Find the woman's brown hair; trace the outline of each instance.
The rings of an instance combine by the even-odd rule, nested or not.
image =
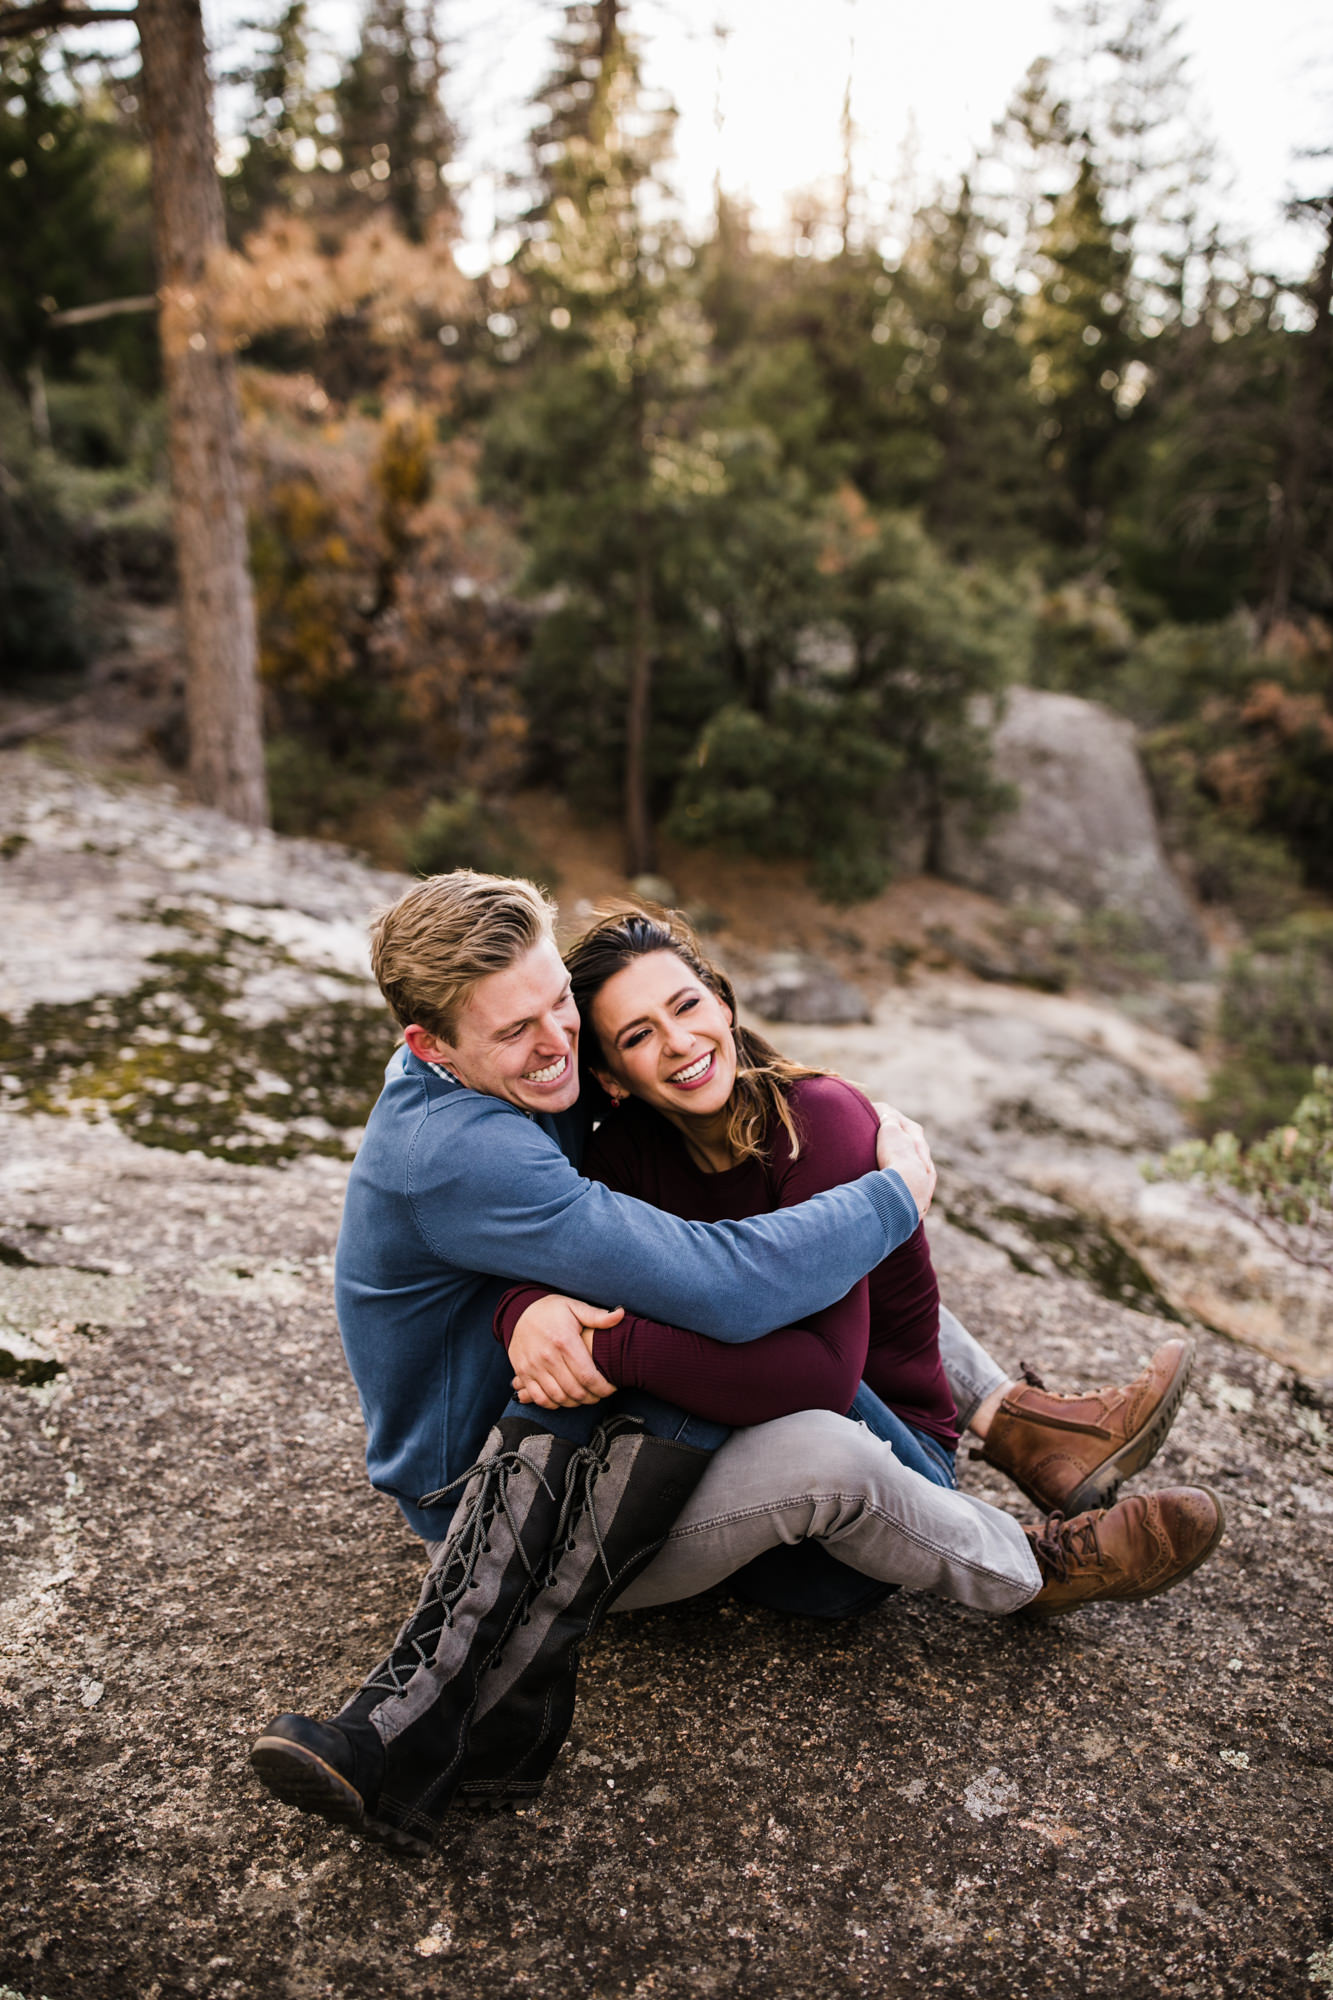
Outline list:
[[[741,1026],[734,988],[723,972],[703,955],[698,938],[682,914],[652,906],[619,904],[596,911],[594,921],[563,955],[582,1022],[581,1060],[585,1081],[593,1081],[592,1070],[609,1068],[592,1021],[592,1003],[606,982],[635,959],[663,951],[675,956],[730,1009],[737,1060],[736,1080],[728,1104],[727,1140],[738,1162],[751,1157],[767,1157],[777,1124],[787,1132],[794,1157],[799,1153],[800,1136],[787,1095],[791,1082],[826,1073],[788,1060],[754,1030]]]

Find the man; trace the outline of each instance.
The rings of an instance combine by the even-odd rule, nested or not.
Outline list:
[[[540,1789],[572,1716],[578,1647],[606,1610],[689,1596],[780,1546],[815,1541],[865,1584],[922,1586],[990,1611],[1058,1611],[1094,1597],[1138,1598],[1172,1585],[1204,1559],[1222,1534],[1219,1506],[1203,1489],[1181,1489],[1060,1520],[1068,1497],[1106,1499],[1157,1450],[1183,1393],[1189,1352],[1174,1342],[1129,1389],[1065,1399],[1013,1384],[949,1315],[941,1344],[962,1418],[993,1419],[987,1454],[1054,1516],[1043,1533],[906,1469],[867,1428],[826,1412],[805,1412],[731,1435],[649,1397],[618,1392],[594,1367],[576,1314],[520,1325],[507,1358],[490,1334],[494,1305],[513,1276],[734,1341],[801,1320],[839,1297],[917,1229],[935,1179],[919,1127],[890,1114],[880,1130],[880,1170],[789,1210],[715,1226],[684,1222],[581,1178],[577,1016],[553,936],[551,907],[533,885],[463,872],[417,883],[375,925],[371,963],[404,1033],[350,1178],[335,1275],[340,1326],[366,1422],[371,1481],[393,1496],[435,1557],[419,1605],[391,1653],[333,1721],[280,1716],[251,1753],[259,1777],[283,1799],[417,1852],[430,1843],[451,1800],[522,1800]],[[509,1403],[511,1377],[562,1408]],[[446,1535],[435,1505],[463,1489]]]

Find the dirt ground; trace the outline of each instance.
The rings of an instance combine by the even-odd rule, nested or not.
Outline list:
[[[1326,1850],[1332,1806],[1333,1400],[1317,1380],[1201,1328],[1194,1390],[1144,1485],[1201,1478],[1223,1497],[1229,1530],[1214,1559],[1179,1589],[1139,1607],[1100,1607],[1052,1624],[991,1620],[925,1597],[901,1596],[852,1625],[787,1621],[720,1597],[610,1622],[590,1653],[576,1725],[541,1803],[513,1816],[452,1822],[431,1859],[408,1863],[277,1805],[250,1776],[247,1745],[275,1711],[335,1707],[391,1639],[419,1581],[418,1545],[363,1478],[360,1420],[332,1321],[329,1272],[347,1160],[324,1136],[277,1164],[240,1164],[205,1135],[187,1150],[138,1142],[115,1108],[25,1110],[17,1093],[0,1108],[0,1320],[13,1330],[0,1391],[0,1493],[8,1526],[0,1556],[0,2000],[377,1999],[381,1996],[768,1996],[917,1995],[1272,2000],[1333,1994],[1333,1898]],[[191,821],[163,861],[167,827],[131,801],[81,846],[91,804],[64,794],[26,819],[31,895],[7,905],[10,984],[48,978],[40,870],[60,864],[71,940],[95,904],[114,931],[122,993],[143,974],[130,918],[147,850],[176,873],[178,905],[217,912],[282,877],[291,909],[310,912],[318,886],[304,853],[276,849],[272,867]],[[1027,1357],[1060,1385],[1127,1375],[1172,1327],[1053,1267],[1038,1272],[943,1216],[933,1234],[949,1302],[1010,1366]],[[341,863],[322,920],[333,938],[358,881]],[[964,1482],[1027,1517],[1027,1504],[964,1460]],[[280,1007],[275,960],[250,979]],[[292,915],[282,950],[303,949]]]

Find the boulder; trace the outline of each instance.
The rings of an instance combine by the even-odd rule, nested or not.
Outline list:
[[[1127,936],[1164,955],[1177,978],[1195,975],[1207,965],[1207,946],[1195,915],[1164,854],[1148,787],[1137,753],[1133,725],[1098,704],[1069,695],[1021,687],[1012,690],[993,733],[995,774],[1018,790],[1018,808],[997,818],[983,839],[969,838],[956,819],[946,829],[942,873],[966,886],[1009,900],[1056,901],[1084,913],[1111,912],[1125,919]]]
[[[670,879],[658,874],[649,872],[639,874],[632,878],[629,885],[632,892],[640,900],[666,908],[676,907],[678,899],[675,887]]]
[[[872,1013],[864,996],[827,964],[796,952],[775,952],[765,958],[756,974],[737,984],[738,996],[746,1007],[769,1021],[825,1025],[870,1021]]]

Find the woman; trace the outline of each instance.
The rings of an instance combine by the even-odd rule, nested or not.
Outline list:
[[[612,1186],[696,1221],[738,1218],[794,1203],[873,1166],[877,1116],[861,1093],[841,1078],[789,1061],[738,1020],[734,991],[678,914],[621,908],[600,916],[565,956],[581,1018],[581,1065],[602,1094],[604,1114],[585,1155],[584,1171]],[[648,1391],[718,1422],[745,1426],[816,1407],[861,1417],[914,1472],[951,1487],[960,1423],[941,1361],[938,1289],[923,1228],[840,1301],[801,1325],[734,1346],[630,1315],[586,1311],[585,1339],[601,1373],[621,1387]],[[1065,1399],[1003,1381],[966,1413],[967,1426],[986,1443],[986,1455],[1039,1505],[1071,1515],[1112,1501],[1121,1480],[1148,1462],[1165,1436],[1185,1388],[1190,1357],[1186,1343],[1172,1341],[1130,1388]],[[546,1295],[532,1287],[507,1292],[496,1314],[496,1334],[508,1344],[525,1313],[542,1311]],[[519,1392],[549,1406],[564,1399],[533,1383]],[[994,1365],[957,1329],[992,1384]],[[1075,1438],[1084,1418],[1095,1437],[1090,1456]],[[792,1550],[774,1552],[785,1579]]]
[[[878,1117],[860,1091],[835,1076],[791,1062],[738,1020],[734,992],[679,916],[620,910],[601,917],[565,956],[581,1018],[581,1063],[605,1111],[583,1161],[588,1175],[694,1221],[739,1218],[795,1203],[873,1167]],[[621,1387],[647,1390],[723,1424],[753,1424],[809,1407],[863,1416],[912,1467],[938,1483],[951,1484],[958,1422],[939,1356],[939,1294],[923,1227],[847,1296],[808,1322],[735,1347],[630,1315],[585,1335],[601,1372]],[[541,1291],[521,1288],[505,1295],[496,1328],[506,1341]]]

